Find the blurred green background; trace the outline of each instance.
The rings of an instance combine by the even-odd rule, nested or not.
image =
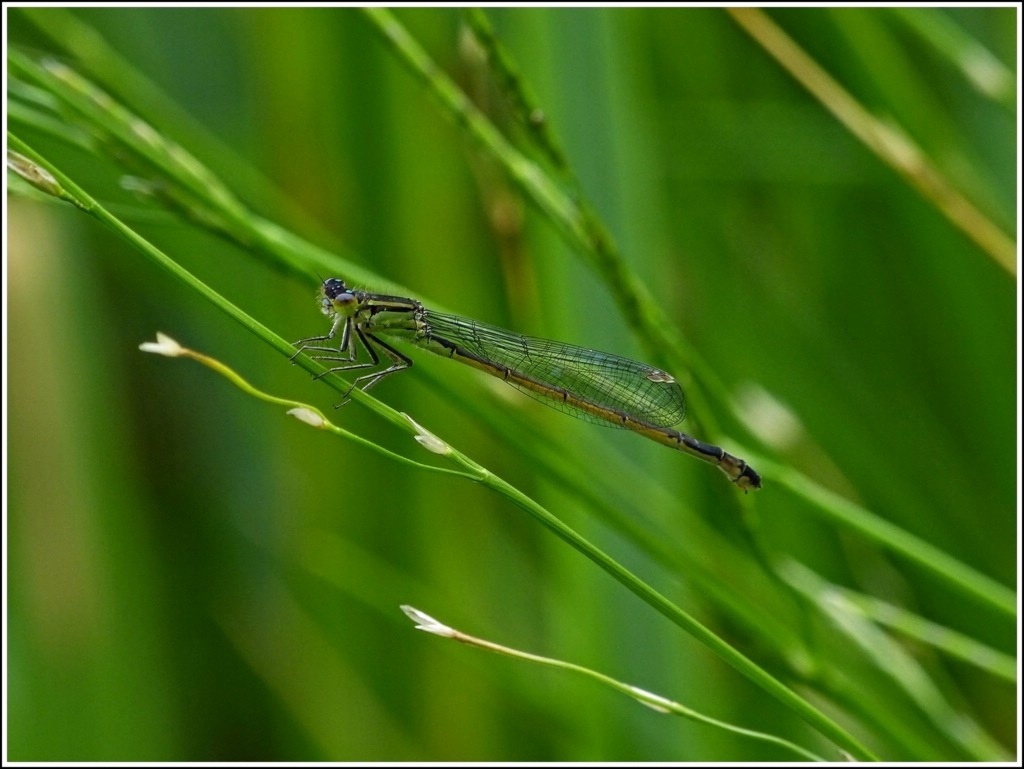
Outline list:
[[[588,666],[726,721],[785,736],[835,759],[839,755],[795,716],[502,498],[468,482],[409,469],[293,421],[194,363],[144,355],[136,348],[159,330],[230,365],[262,389],[329,409],[340,398],[72,206],[8,197],[7,757],[22,761],[406,760],[525,761],[791,760],[792,754],[654,712],[592,682],[418,634],[397,607],[407,602],[470,634]],[[488,13],[565,150],[587,198],[671,322],[717,377],[691,405],[690,431],[794,468],[1013,590],[1017,577],[1017,281],[822,107],[721,9],[512,10]],[[494,161],[453,124],[355,9],[77,9],[11,10],[7,43],[35,57],[54,55],[94,81],[214,170],[255,211],[378,275],[431,304],[520,331],[654,361],[615,308],[614,293],[508,181]],[[977,737],[962,741],[870,655],[766,575],[748,547],[751,524],[771,553],[789,555],[829,581],[901,606],[1013,656],[1017,623],[829,520],[777,483],[744,500],[718,471],[628,434],[572,420],[470,370],[413,351],[416,367],[373,391],[543,504],[850,730],[885,759],[954,760],[1012,755],[1017,739],[1016,685],[914,641],[903,644],[956,721]],[[775,9],[770,16],[871,113],[902,127],[945,178],[1011,239],[1016,241],[1016,8],[932,11]],[[312,273],[305,280],[121,187],[122,168],[11,119],[11,128],[170,256],[288,340],[325,332]],[[524,138],[456,9],[398,11],[397,16],[443,68],[514,142]],[[491,423],[535,429],[532,452],[553,451],[556,466],[589,473],[597,496],[701,565],[700,575],[668,565],[596,513],[596,507],[495,431]],[[995,95],[981,91],[928,29],[951,29],[985,47],[1012,78]],[[347,428],[406,456],[433,461],[406,437],[355,403],[330,415]],[[780,626],[744,617],[743,599]],[[748,416],[738,425],[723,404]]]

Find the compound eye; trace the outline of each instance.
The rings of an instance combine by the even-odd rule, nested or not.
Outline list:
[[[331,278],[324,281],[322,289],[323,296],[331,300],[336,300],[340,298],[342,294],[349,293],[344,281],[336,278]]]

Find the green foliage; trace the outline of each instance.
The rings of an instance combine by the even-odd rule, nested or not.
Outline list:
[[[791,760],[783,749],[663,716],[594,685],[415,634],[397,607],[410,603],[467,631],[625,680],[714,718],[783,737],[831,759],[1006,760],[1016,741],[1015,691],[1016,457],[1015,112],[1013,9],[724,11],[677,9],[442,10],[246,9],[18,9],[10,12],[9,161],[9,758],[13,760]],[[747,459],[766,477],[763,491],[744,497],[716,470],[628,434],[568,419],[477,373],[429,356],[330,417],[360,440],[345,444],[286,420],[204,370],[143,355],[136,349],[158,329],[227,363],[260,389],[325,408],[339,397],[287,362],[288,342],[325,330],[312,297],[321,273],[518,330],[645,359],[675,373],[691,401],[686,429]],[[413,442],[402,411],[452,447],[472,481],[412,466],[444,463]]]

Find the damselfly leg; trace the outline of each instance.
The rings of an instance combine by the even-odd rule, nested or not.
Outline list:
[[[310,359],[325,362],[336,362],[341,364],[315,375],[313,379],[319,379],[328,374],[380,367],[381,361],[378,349],[391,361],[387,368],[357,377],[343,395],[343,401],[334,408],[338,408],[349,401],[351,391],[357,387],[365,391],[371,388],[388,375],[412,366],[411,360],[375,335],[365,331],[351,317],[346,319],[343,325],[342,339],[338,347],[309,344],[313,342],[330,341],[335,335],[337,330],[333,328],[329,334],[297,341],[295,345],[299,348],[292,359],[303,352],[313,351],[318,352],[335,353],[331,355],[310,355]],[[369,357],[370,361],[359,361],[359,349],[356,344],[357,339]]]

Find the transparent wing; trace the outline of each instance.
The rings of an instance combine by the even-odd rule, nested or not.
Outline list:
[[[563,389],[581,399],[654,426],[667,427],[681,422],[685,415],[685,397],[680,386],[669,374],[646,364],[603,352],[555,341],[519,335],[501,328],[463,317],[428,311],[424,314],[431,336],[453,342],[474,356],[512,371],[518,375],[546,385]],[[520,391],[548,405],[588,421],[604,425],[615,424],[563,401],[559,392],[552,392],[550,397],[507,380]]]

